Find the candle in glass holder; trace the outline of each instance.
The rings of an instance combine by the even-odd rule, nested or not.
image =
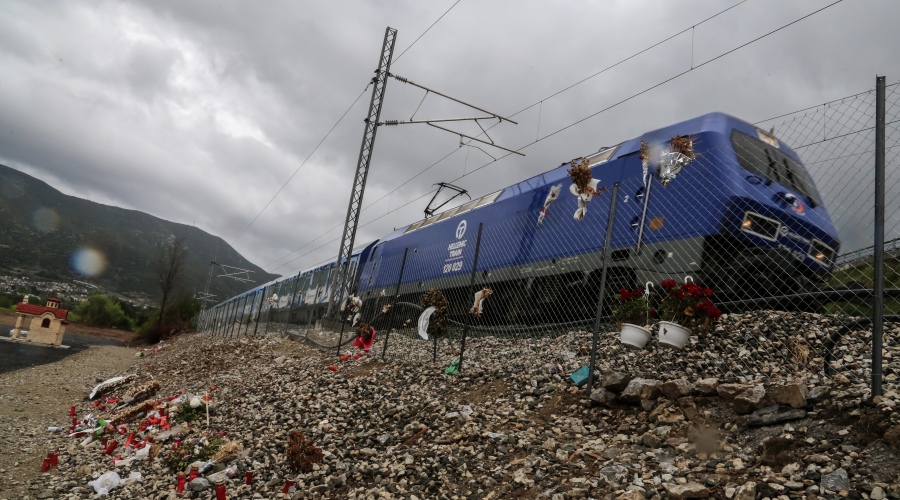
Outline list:
[[[70,416],[74,417],[75,416],[76,408],[77,407],[73,406],[70,408],[69,415]]]
[[[291,480],[286,480],[282,493],[287,494],[288,494],[289,490],[295,483],[295,481]]]
[[[58,451],[48,453],[48,458],[50,458],[51,462],[51,467],[57,467],[58,465]]]
[[[104,449],[107,446],[108,442],[108,437],[104,436],[101,440],[101,445]]]
[[[191,466],[190,470],[189,479],[187,480],[192,481],[199,476],[199,470],[197,466]]]
[[[48,472],[51,462],[50,458],[45,458],[42,463],[41,472]]]
[[[175,438],[173,444],[173,448],[174,450],[178,450],[180,448],[181,444],[181,439],[179,438]]]
[[[180,494],[184,491],[186,480],[186,478],[183,472],[178,472],[177,475],[177,486],[176,491],[179,495]]]
[[[135,436],[135,432],[133,431],[131,432],[130,432],[126,440],[125,445],[126,448],[132,446]]]
[[[214,488],[216,496],[216,500],[226,500],[226,485],[224,484],[216,484]]]
[[[253,476],[253,471],[247,471],[245,475],[245,483],[246,485],[250,485],[252,484]]]
[[[118,443],[116,440],[111,440],[106,447],[103,453],[103,454],[108,455],[112,453],[117,447]]]

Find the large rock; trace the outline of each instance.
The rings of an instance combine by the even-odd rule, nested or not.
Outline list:
[[[756,482],[749,482],[744,484],[737,488],[733,500],[755,500],[756,494]]]
[[[646,497],[645,492],[637,488],[633,488],[620,495],[616,497],[616,500],[644,500]]]
[[[212,487],[210,481],[202,477],[198,477],[192,481],[187,484],[187,489],[191,491],[203,491],[208,489]]]
[[[691,391],[692,388],[690,383],[686,380],[682,379],[672,380],[665,382],[659,386],[663,396],[670,400],[675,401],[684,396],[688,395]]]
[[[616,392],[620,392],[625,389],[632,380],[633,376],[628,374],[612,371],[605,371],[599,377],[600,386],[608,390]]]
[[[806,396],[808,392],[805,384],[801,381],[797,381],[784,385],[780,385],[770,386],[767,390],[767,396],[776,403],[788,405],[794,408],[805,408],[807,404]]]
[[[682,412],[687,420],[693,421],[701,414],[693,398],[694,397],[687,396],[678,399],[677,403]]]
[[[825,400],[830,397],[831,391],[829,387],[825,386],[815,386],[809,390],[805,397],[808,403],[816,403],[821,402]]]
[[[716,388],[717,393],[721,398],[730,400],[735,398],[738,395],[749,389],[754,386],[746,384],[739,384],[730,383],[726,384],[719,384]]]
[[[849,478],[846,469],[840,468],[828,474],[822,476],[820,484],[821,489],[837,492],[849,490],[850,486]]]
[[[616,394],[602,387],[598,387],[593,390],[590,395],[590,399],[594,402],[599,404],[608,405],[614,402],[616,398]]]
[[[684,422],[685,419],[683,414],[677,406],[666,404],[657,406],[652,412],[649,417],[650,421],[667,424],[679,423]]]
[[[638,402],[642,399],[654,399],[660,395],[659,388],[660,382],[657,380],[641,378],[633,378],[628,384],[621,394],[620,399],[627,402]]]
[[[765,387],[761,385],[756,385],[740,393],[735,397],[733,402],[735,411],[738,415],[748,414],[763,407],[768,406]]]
[[[714,378],[706,378],[694,382],[693,387],[693,392],[705,396],[716,395],[719,383],[718,379]]]
[[[776,405],[755,411],[750,415],[739,417],[738,423],[745,427],[757,427],[776,424],[788,421],[801,419],[807,417],[807,412],[802,409],[795,409],[785,410]]]
[[[664,487],[669,497],[675,499],[679,500],[699,498],[709,498],[709,491],[700,483],[691,482],[686,484],[665,484]]]

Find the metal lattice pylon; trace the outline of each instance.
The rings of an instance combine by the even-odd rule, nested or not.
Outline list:
[[[356,234],[359,215],[361,211],[364,192],[381,111],[396,38],[397,30],[387,27],[376,76],[372,79],[373,89],[368,115],[365,121],[365,130],[353,184],[337,262],[336,272],[332,276],[328,309],[325,315],[330,316],[336,303],[342,299],[349,281],[350,261]]]

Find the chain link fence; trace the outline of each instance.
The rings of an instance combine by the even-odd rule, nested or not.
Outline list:
[[[840,376],[858,382],[872,379],[875,229],[876,90],[872,90],[757,123],[756,134],[738,131],[723,139],[707,133],[686,138],[688,147],[661,136],[625,159],[592,165],[593,193],[582,197],[570,178],[536,179],[533,207],[484,224],[462,249],[443,243],[370,259],[371,270],[356,287],[360,302],[347,302],[333,320],[324,318],[330,267],[304,272],[205,310],[200,320],[201,329],[220,336],[287,334],[344,355],[355,352],[356,322],[372,325],[376,332],[369,356],[454,367],[462,359],[473,364],[536,338],[556,338],[568,361],[565,371],[582,363],[574,357],[589,352],[595,369],[617,369],[658,378],[759,380],[798,377],[815,380]],[[885,276],[882,374],[886,383],[895,385],[900,366],[900,86],[893,84],[885,89]],[[625,342],[621,323],[645,327],[649,340],[639,349]],[[669,347],[679,324],[692,327],[692,334],[681,349]],[[805,168],[783,146],[795,150]]]

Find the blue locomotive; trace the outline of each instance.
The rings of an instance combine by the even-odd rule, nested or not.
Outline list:
[[[817,287],[830,276],[840,245],[837,232],[815,186],[797,154],[771,133],[723,113],[711,113],[654,131],[578,159],[504,189],[398,229],[351,255],[355,280],[350,289],[365,301],[364,317],[376,316],[384,302],[394,302],[393,294],[399,285],[400,302],[415,302],[430,287],[441,288],[451,301],[451,317],[462,317],[469,309],[468,291],[479,225],[482,229],[477,268],[477,287],[490,287],[494,293],[480,321],[498,324],[577,321],[592,317],[599,288],[605,234],[611,210],[613,214],[607,285],[611,290],[688,276],[714,289],[721,300],[788,294]],[[282,302],[259,308],[296,324],[320,317],[328,300],[328,277],[336,265],[332,262],[265,285],[247,294],[285,297]],[[573,186],[567,171],[576,163],[591,168],[591,195],[584,196]],[[672,151],[674,137],[687,138],[693,148],[689,159]],[[398,282],[400,260],[404,260],[402,279]]]

